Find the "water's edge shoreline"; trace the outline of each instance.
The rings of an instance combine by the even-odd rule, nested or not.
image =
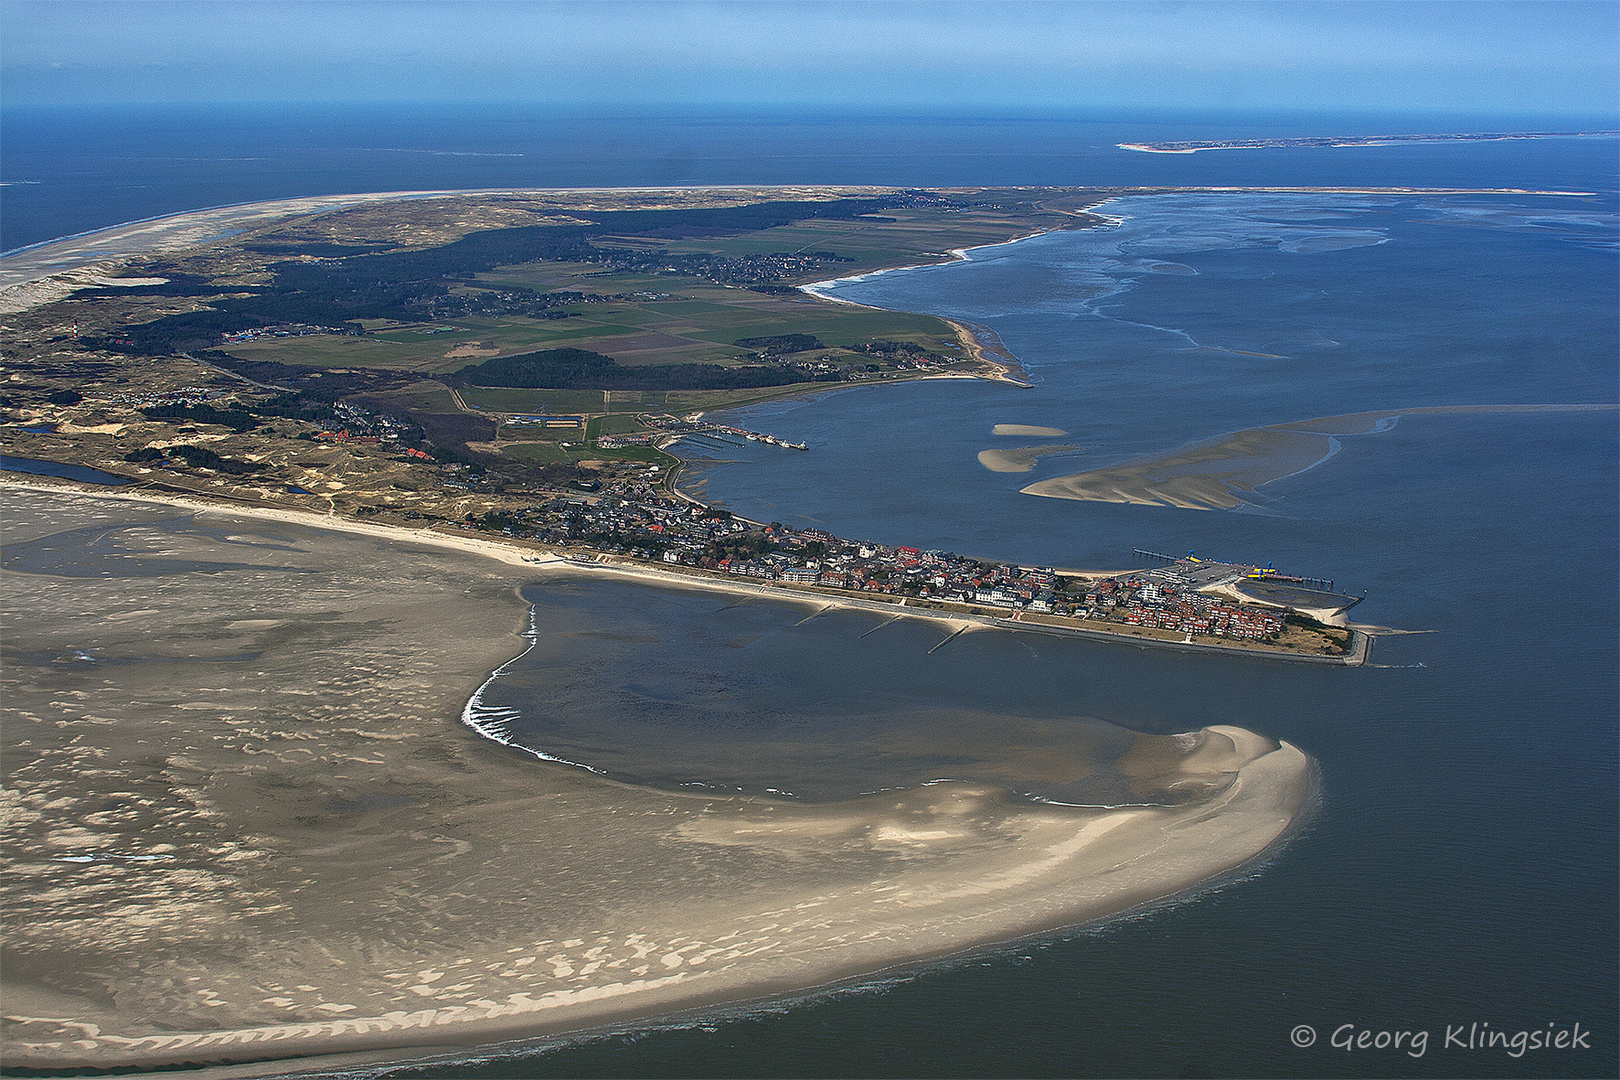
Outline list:
[[[52,477],[26,480],[0,473],[0,488],[63,489],[99,497],[172,505],[196,511],[235,513],[302,525],[471,552],[542,572],[568,571],[640,579],[651,586],[708,589],[802,604],[814,604],[945,623],[959,629],[975,626],[1128,645],[1301,663],[1354,666],[1364,663],[1369,645],[1366,632],[1352,628],[1349,653],[1338,656],[1314,656],[1261,647],[1173,640],[1090,627],[1072,627],[896,602],[879,601],[835,591],[762,584],[695,570],[676,570],[622,563],[607,556],[574,557],[536,546],[530,547],[497,538],[459,536],[434,529],[410,529],[366,523],[289,508],[213,499],[207,496],[100,487]]]

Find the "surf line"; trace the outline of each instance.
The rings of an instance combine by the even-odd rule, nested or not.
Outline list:
[[[519,709],[485,706],[483,699],[485,692],[500,678],[537,647],[539,634],[536,605],[531,604],[528,611],[529,627],[522,635],[529,642],[525,649],[493,671],[469,698],[461,713],[461,722],[480,736],[498,744],[521,751],[540,760],[581,769],[600,776],[607,776],[604,771],[587,764],[548,754],[515,741],[512,734],[512,725],[523,716]]]

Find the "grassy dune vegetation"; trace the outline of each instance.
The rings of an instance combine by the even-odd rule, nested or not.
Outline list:
[[[804,221],[732,237],[670,241],[665,248],[671,252],[735,255],[827,250],[851,261],[854,271],[937,260],[957,249],[1004,242],[1030,229],[1010,229],[1006,214],[955,210],[886,210],[883,215],[893,221]]]

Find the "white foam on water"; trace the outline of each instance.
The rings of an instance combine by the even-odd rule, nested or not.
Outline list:
[[[520,751],[540,760],[581,769],[599,775],[606,775],[603,771],[587,764],[552,755],[517,742],[512,733],[514,723],[522,718],[522,711],[510,708],[484,705],[483,698],[485,692],[537,646],[538,638],[537,611],[532,604],[529,610],[529,629],[522,635],[529,643],[524,650],[493,672],[470,697],[462,710],[461,722],[479,735],[491,741]]]

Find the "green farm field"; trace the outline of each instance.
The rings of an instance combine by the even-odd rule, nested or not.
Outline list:
[[[873,220],[839,221],[811,220],[730,237],[674,241],[664,245],[670,252],[733,255],[827,251],[850,260],[850,271],[948,259],[954,249],[1001,243],[1032,232],[1032,226],[1060,227],[1068,220],[1059,214],[1044,215],[1035,223],[1026,215],[1014,220],[1002,215],[965,212],[891,210],[879,216],[896,218],[892,223]]]
[[[678,463],[676,459],[650,446],[637,446],[614,449],[600,449],[591,447],[577,436],[570,440],[526,442],[500,442],[498,449],[499,455],[530,464],[576,464],[584,460],[640,462],[668,467]],[[566,441],[570,444],[564,449],[562,441]]]
[[[678,298],[577,304],[558,309],[571,315],[562,319],[536,319],[519,316],[470,316],[418,326],[386,326],[359,337],[332,335],[260,339],[229,346],[229,352],[244,359],[333,367],[369,367],[444,375],[489,357],[564,347],[582,348],[607,355],[626,365],[693,363],[736,364],[749,353],[731,344],[738,339],[800,333],[816,335],[830,347],[851,346],[877,339],[909,341],[938,352],[955,343],[955,335],[944,321],[930,316],[837,305],[808,298],[778,297],[681,278],[652,279],[663,287],[657,293]],[[644,291],[645,277],[591,275],[590,288],[608,294]],[[527,266],[494,271],[506,279]],[[572,277],[558,287],[583,292]]]
[[[470,408],[503,413],[531,413],[572,414],[600,413],[606,411],[603,390],[513,389],[503,388],[469,387],[461,392],[461,398]]]
[[[458,411],[458,407],[449,389],[441,383],[430,380],[423,380],[398,389],[370,394],[368,398],[378,404],[397,410],[430,413],[449,413]]]
[[[496,413],[607,414],[609,418],[629,417],[642,412],[679,414],[741,406],[784,396],[834,389],[849,385],[838,383],[796,383],[781,386],[732,390],[648,391],[596,391],[469,387],[460,391],[461,398],[471,409]],[[613,426],[603,430],[615,433],[634,429],[630,427]],[[377,395],[379,400],[386,400],[390,395]]]

